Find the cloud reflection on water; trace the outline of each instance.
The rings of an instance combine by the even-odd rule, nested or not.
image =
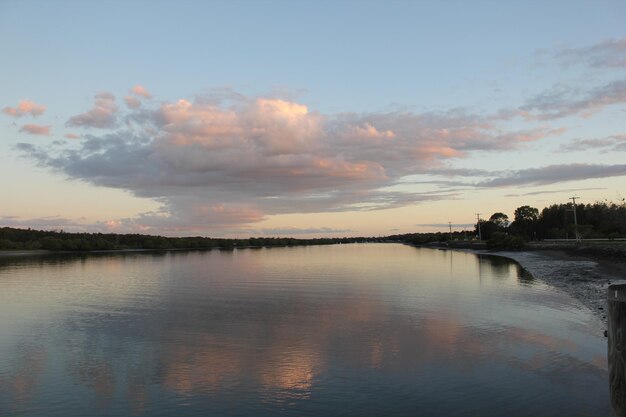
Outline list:
[[[576,392],[591,381],[600,386],[607,381],[605,358],[581,344],[574,327],[554,333],[554,326],[527,312],[542,308],[559,320],[566,316],[555,309],[563,304],[562,295],[519,285],[519,267],[467,254],[455,254],[454,268],[444,275],[428,274],[415,283],[412,273],[402,278],[368,278],[364,275],[371,264],[364,260],[357,270],[363,276],[351,276],[340,259],[324,258],[329,269],[342,271],[344,278],[328,275],[322,283],[301,277],[289,262],[289,251],[279,251],[270,266],[263,263],[270,252],[259,251],[165,256],[165,278],[138,278],[121,292],[110,292],[95,299],[82,299],[83,305],[62,315],[56,326],[63,331],[59,335],[47,334],[47,342],[34,350],[17,351],[5,364],[12,364],[0,382],[10,401],[38,403],[31,392],[46,376],[45,357],[63,358],[65,370],[50,370],[58,380],[92,394],[93,407],[110,410],[125,404],[134,415],[150,414],[154,406],[170,398],[206,404],[255,403],[270,407],[286,407],[320,398],[326,392],[350,396],[359,384],[391,380],[411,389],[407,395],[444,395],[442,382],[447,377],[480,381],[486,375],[502,387],[530,378],[548,381],[567,391]],[[128,269],[147,272],[152,258],[130,257],[125,260],[87,259],[83,270],[98,273],[95,288],[111,288]],[[449,257],[440,252],[426,254],[448,271]],[[440,296],[436,303],[424,305],[424,294]],[[299,257],[300,274],[314,267]],[[431,387],[424,385],[427,375],[436,375]],[[448,298],[460,291],[466,292],[462,299]],[[398,273],[404,266],[395,271],[390,263],[385,273]],[[513,320],[505,314],[527,314]],[[232,274],[244,271],[246,275],[236,279]],[[69,269],[76,268],[76,260],[66,264]],[[464,271],[477,271],[481,276],[475,277]],[[292,252],[297,257],[310,248]],[[405,291],[417,285],[417,294]],[[208,273],[206,268],[216,268],[216,274]],[[501,297],[497,304],[487,299]],[[487,300],[477,297],[485,293]]]

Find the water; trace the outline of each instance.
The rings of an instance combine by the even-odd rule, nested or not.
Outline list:
[[[283,415],[366,416],[600,416],[609,414],[606,344],[600,323],[573,299],[523,273],[518,266],[499,258],[389,244],[361,244],[223,251],[114,254],[0,259],[0,416],[278,416]]]

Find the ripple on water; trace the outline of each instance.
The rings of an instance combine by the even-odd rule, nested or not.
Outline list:
[[[372,415],[501,416],[608,415],[608,393],[605,340],[596,333],[597,320],[564,293],[523,275],[518,265],[489,257],[387,244],[371,244],[204,252],[63,257],[0,264],[0,415],[82,416],[87,415]]]

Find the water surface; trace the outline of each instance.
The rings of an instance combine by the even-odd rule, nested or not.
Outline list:
[[[324,415],[331,416],[597,416],[609,414],[606,344],[599,321],[572,298],[526,275],[517,265],[500,258],[390,244],[343,245],[199,252],[142,253],[0,259],[0,416],[197,416]]]

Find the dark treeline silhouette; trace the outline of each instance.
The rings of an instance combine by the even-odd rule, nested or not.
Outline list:
[[[514,220],[509,224],[507,215],[500,213],[494,213],[489,220],[480,220],[480,229],[483,240],[502,239],[501,234],[520,238],[526,241],[532,241],[550,239],[575,239],[577,234],[584,239],[613,239],[626,237],[626,205],[623,201],[619,204],[605,201],[586,204],[576,204],[576,214],[574,214],[574,204],[554,204],[544,208],[540,211],[536,208],[525,205],[517,208],[514,213]],[[474,232],[478,233],[478,223]]]
[[[577,230],[580,237],[584,239],[607,239],[626,238],[626,205],[624,201],[617,203],[604,201],[587,204],[576,204],[576,212],[577,228],[574,221],[574,204],[556,204],[546,207],[542,210],[526,205],[516,208],[512,222],[506,214],[499,212],[494,213],[487,221],[482,219],[476,225],[474,230],[449,233],[420,233],[389,236],[389,240],[421,245],[438,242],[463,241],[471,241],[477,239],[480,235],[481,240],[486,242],[487,248],[496,248],[517,249],[521,248],[529,241],[536,241],[548,239],[575,239]]]
[[[427,245],[433,243],[437,243],[453,241],[469,241],[474,239],[473,231],[469,230],[465,231],[457,231],[450,233],[439,232],[429,233],[416,233],[392,235],[385,238],[386,241],[409,243],[417,245]]]
[[[490,239],[489,232],[504,231],[512,235],[519,236],[527,240],[562,239],[575,239],[577,230],[582,239],[610,239],[626,237],[626,205],[623,201],[619,204],[605,201],[586,204],[576,204],[576,218],[578,225],[575,225],[574,208],[573,204],[554,204],[544,208],[541,212],[535,208],[527,206],[516,208],[513,221],[508,227],[502,228],[494,227],[489,220],[481,222],[481,228],[487,230],[487,234],[483,233],[483,239]]]
[[[301,239],[289,238],[263,237],[243,239],[227,239],[203,237],[170,237],[136,234],[70,233],[62,231],[46,231],[1,227],[0,232],[0,249],[9,250],[25,250],[42,249],[57,251],[128,250],[133,249],[201,249],[247,247],[291,246],[304,245],[320,245],[342,243],[373,242],[380,241],[380,238],[372,238],[358,237]]]
[[[0,250],[42,249],[60,251],[124,250],[133,249],[196,249],[314,245],[366,242],[400,242],[423,245],[439,242],[474,242],[478,236],[491,248],[519,249],[528,241],[551,239],[576,239],[576,229],[572,204],[555,204],[540,210],[526,205],[516,208],[512,222],[505,213],[496,212],[487,220],[480,220],[474,230],[430,233],[415,233],[377,237],[354,237],[305,239],[270,237],[260,237],[244,239],[229,239],[202,237],[170,237],[136,234],[70,233],[59,231],[44,231],[4,227],[0,228]],[[577,230],[581,238],[587,239],[602,238],[607,239],[626,238],[626,202],[615,203],[607,201],[576,205]]]

